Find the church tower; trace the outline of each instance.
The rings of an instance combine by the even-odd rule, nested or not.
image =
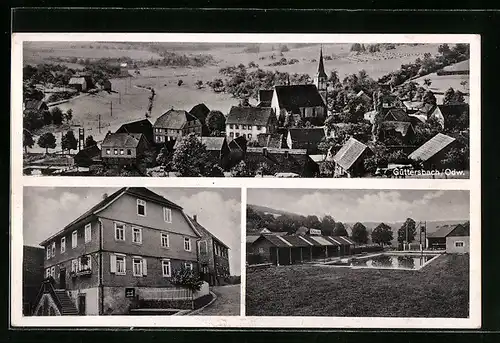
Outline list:
[[[326,105],[327,85],[327,74],[325,73],[324,66],[322,50],[322,46],[320,49],[320,55],[319,59],[318,70],[314,78],[314,83],[316,86]]]

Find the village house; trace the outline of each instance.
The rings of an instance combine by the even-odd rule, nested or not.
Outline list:
[[[365,158],[373,155],[372,150],[366,145],[351,137],[333,157],[331,157],[330,151],[327,160],[332,160],[335,164],[334,177],[341,177],[345,176],[350,177],[362,176],[365,170],[363,162]]]
[[[190,219],[197,231],[202,236],[198,242],[198,258],[200,274],[200,278],[205,281],[211,286],[215,286],[223,284],[225,279],[230,276],[229,251],[229,247],[199,223],[195,214]]]
[[[23,305],[23,315],[27,316],[31,315],[32,311],[34,308],[37,295],[44,277],[44,259],[45,253],[43,248],[39,247],[28,246],[24,245],[23,248],[23,291],[22,295]]]
[[[454,138],[444,134],[438,133],[433,137],[418,148],[409,155],[409,158],[422,163],[424,168],[428,170],[434,170],[451,167],[456,167],[463,168],[467,166],[451,166],[444,162],[446,154],[452,149],[460,147],[460,143]]]
[[[277,122],[273,110],[270,108],[246,107],[232,106],[226,120],[226,135],[229,140],[242,136],[248,141],[257,141],[258,134],[265,133],[274,133],[277,127]]]
[[[136,164],[144,156],[149,147],[149,145],[144,135],[140,133],[109,133],[104,139],[101,145],[101,156],[104,163],[109,164]]]
[[[86,80],[84,77],[71,77],[69,81],[69,87],[73,88],[78,91],[81,92],[86,92],[88,89],[89,88]]]
[[[71,314],[94,315],[119,315],[128,314],[132,302],[143,297],[148,292],[164,290],[173,286],[170,280],[175,271],[185,267],[198,273],[197,252],[197,241],[201,237],[180,206],[145,188],[139,187],[125,187],[110,195],[104,195],[103,200],[40,244],[45,250],[44,274],[52,283],[43,283],[43,291],[35,308],[34,315],[58,315]]]
[[[199,136],[202,136],[202,123],[198,118],[186,111],[182,110],[177,110],[171,109],[158,118],[153,126],[154,132],[154,142],[158,144],[162,144],[166,142],[173,141],[193,133]]]
[[[126,123],[120,126],[116,133],[124,133],[143,134],[147,141],[150,145],[154,142],[153,133],[153,126],[149,119],[142,119]]]
[[[209,131],[207,125],[206,120],[210,111],[210,109],[203,103],[202,103],[195,105],[189,112],[189,113],[197,118],[201,122],[202,126],[202,134],[203,136],[207,136],[209,135]]]
[[[400,139],[402,144],[407,144],[412,141],[415,137],[415,130],[411,122],[393,121],[385,121],[380,124],[380,140],[386,142],[392,137],[396,137]]]
[[[325,236],[320,234],[270,235],[263,234],[251,243],[252,248],[251,250],[253,254],[259,254],[262,261],[276,265],[288,265],[336,257],[351,255],[355,244],[350,238],[342,236]]]
[[[229,146],[225,137],[196,137],[204,146],[205,144],[206,149],[213,158],[217,161],[219,166],[224,169],[227,169],[229,165],[230,153]],[[179,147],[180,141],[176,141],[173,148],[175,150]]]
[[[434,232],[427,234],[426,245],[427,248],[433,250],[446,250],[447,253],[461,253],[469,251],[469,226],[467,222],[466,224],[450,225],[443,225]]]
[[[40,113],[42,113],[46,111],[49,111],[49,108],[46,102],[42,100],[30,99],[23,103],[23,111],[32,111]]]
[[[311,160],[305,149],[283,149],[256,147],[247,147],[244,159],[246,166],[253,174],[268,175],[274,175],[278,173],[293,174],[303,177],[314,177],[318,175],[319,171],[318,165]]]
[[[306,149],[308,154],[314,154],[318,153],[318,146],[325,137],[325,129],[321,127],[316,128],[291,128],[288,130],[287,141],[288,148],[293,149]]]

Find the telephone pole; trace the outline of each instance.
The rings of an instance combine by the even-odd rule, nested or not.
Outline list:
[[[121,104],[121,93],[119,90],[118,94],[119,92],[119,104]]]
[[[110,103],[110,114],[112,118],[113,105],[112,107],[112,100]]]
[[[100,135],[101,132],[101,115],[99,112],[98,117],[98,129]]]

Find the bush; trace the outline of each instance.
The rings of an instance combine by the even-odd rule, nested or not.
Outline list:
[[[174,271],[171,279],[171,283],[176,286],[187,288],[194,291],[200,291],[203,282],[192,270],[182,267]]]

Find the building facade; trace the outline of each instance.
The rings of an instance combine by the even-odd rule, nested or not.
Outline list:
[[[153,126],[154,142],[157,144],[164,144],[165,142],[174,141],[190,134],[190,133],[194,133],[200,137],[202,134],[203,126],[201,121],[195,116],[184,110],[177,110],[171,109],[158,118]]]
[[[226,119],[226,137],[230,140],[240,137],[244,137],[248,142],[253,141],[258,141],[258,134],[271,134],[275,132],[277,128],[277,121],[272,109],[268,107],[245,107],[233,106],[230,111]]]
[[[106,136],[101,145],[101,156],[104,163],[113,164],[132,164],[137,162],[146,152],[149,146],[147,140],[143,134],[137,133],[111,133]]]
[[[80,314],[93,315],[118,314],[126,314],[135,297],[141,295],[141,291],[173,287],[170,281],[173,274],[177,269],[186,268],[198,273],[197,252],[197,242],[200,236],[180,206],[175,204],[145,188],[126,187],[106,197],[99,203],[67,226],[61,231],[41,243],[45,250],[44,276],[53,278],[55,289],[65,294],[71,299]]]

